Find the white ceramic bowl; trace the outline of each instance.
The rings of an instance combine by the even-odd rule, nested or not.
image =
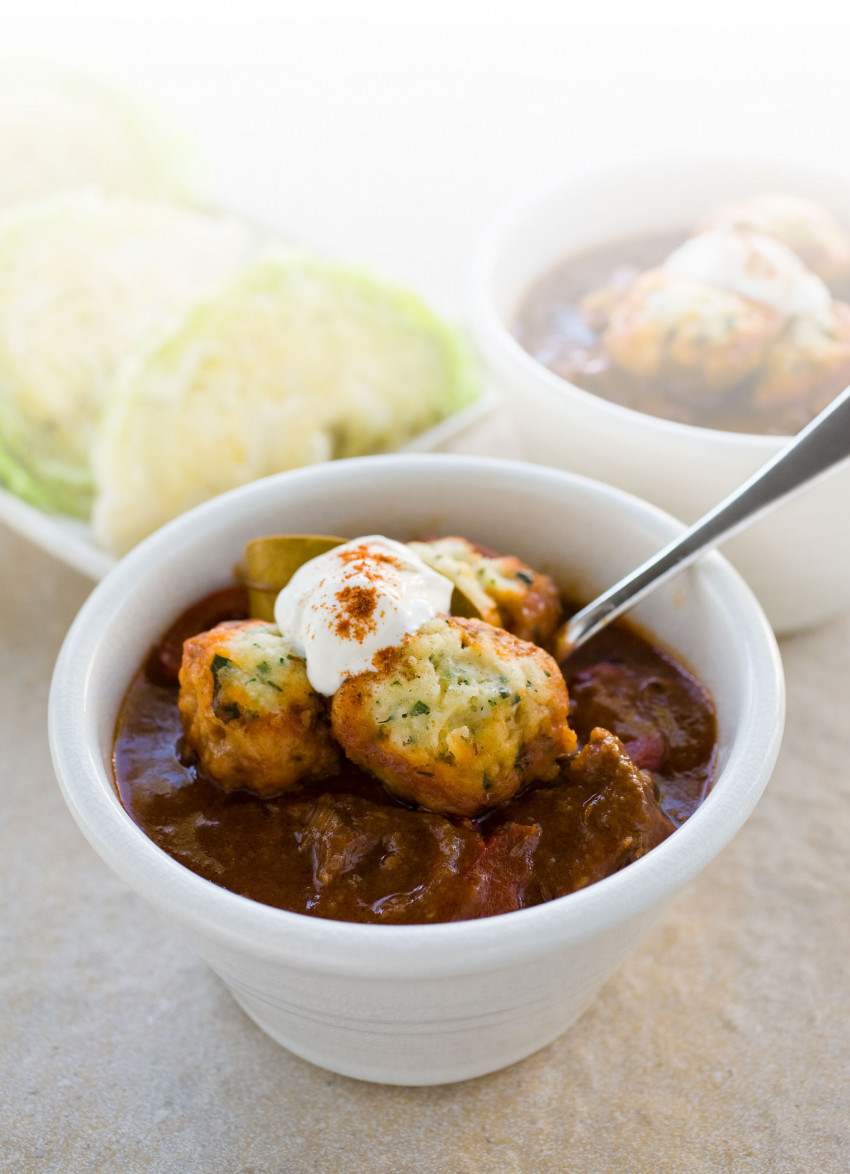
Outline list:
[[[677,890],[716,855],[744,822],[770,775],[781,737],[784,703],[781,667],[771,629],[750,591],[724,559],[714,554],[641,605],[635,618],[693,667],[715,698],[719,722],[718,780],[709,798],[686,824],[647,856],[596,885],[541,906],[488,919],[430,926],[373,926],[334,922],[281,911],[233,894],[183,868],[153,844],[123,811],[112,783],[111,752],[117,712],[127,686],[150,646],[188,604],[227,582],[247,540],[269,532],[383,533],[403,539],[430,532],[459,533],[548,569],[570,594],[588,599],[665,542],[681,528],[675,521],[639,500],[584,478],[527,464],[434,455],[363,458],[283,474],[233,491],[179,518],[132,551],[95,590],[71,628],[56,667],[50,702],[50,736],[57,776],[72,813],[96,850],[133,888],[169,917],[227,984],[242,1008],[273,1038],[314,1063],[358,1078],[404,1084],[426,1084],[460,1080],[500,1068],[544,1046],[571,1024]]]
[[[783,438],[731,433],[676,423],[624,408],[578,388],[535,361],[510,333],[518,307],[532,282],[569,256],[630,236],[683,229],[683,236],[713,206],[742,195],[779,190],[819,200],[850,229],[850,173],[783,164],[737,160],[681,160],[632,163],[569,174],[504,210],[485,230],[474,260],[471,287],[471,327],[485,359],[505,393],[530,459],[595,477],[639,495],[690,523],[700,517],[781,448]],[[850,604],[850,469],[849,462],[723,548],[754,589],[777,632],[787,632],[822,622]]]

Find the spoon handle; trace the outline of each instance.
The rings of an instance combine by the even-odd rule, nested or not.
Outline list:
[[[700,555],[744,528],[785,499],[850,455],[850,390],[849,386],[771,459],[739,487],[680,536],[572,617],[559,641],[563,656],[647,595],[652,590],[695,561]]]

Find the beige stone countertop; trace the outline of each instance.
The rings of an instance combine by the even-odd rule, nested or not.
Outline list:
[[[461,1084],[421,1089],[371,1085],[326,1073],[284,1051],[243,1015],[219,981],[96,856],[75,827],[55,783],[47,745],[46,712],[51,669],[65,632],[92,584],[7,530],[0,528],[0,897],[0,1171],[11,1174],[194,1174],[349,1174],[528,1172],[692,1174],[847,1174],[850,1154],[850,616],[782,642],[788,687],[788,721],[779,764],[759,807],[730,847],[682,893],[660,925],[640,944],[585,1016],[557,1042],[507,1070]]]

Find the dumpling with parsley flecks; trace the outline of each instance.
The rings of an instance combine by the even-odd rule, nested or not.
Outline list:
[[[555,661],[543,650],[483,621],[439,616],[404,638],[400,645],[384,649],[374,657],[374,669],[348,678],[334,695],[331,708],[332,730],[349,759],[378,777],[393,794],[434,811],[471,817],[508,799],[531,783],[552,781],[558,776],[562,757],[576,750],[576,738],[568,723],[567,688]]]
[[[826,406],[850,381],[850,305],[835,299],[827,309],[795,317],[769,350],[754,385],[753,398],[757,407],[774,413],[789,434],[795,432]]]
[[[647,271],[637,278],[614,308],[601,340],[604,350],[616,364],[635,374],[664,380],[668,386],[692,392],[696,387],[709,394],[724,392],[756,370],[767,349],[782,329],[787,317],[780,310],[745,297],[740,294],[662,267]]]
[[[227,790],[246,788],[268,797],[291,789],[303,781],[324,777],[337,771],[340,755],[332,737],[323,700],[309,685],[304,661],[271,623],[255,620],[225,622],[186,641],[179,675],[179,704],[185,739],[198,758],[202,770]]]
[[[482,619],[534,643],[543,643],[553,634],[562,617],[562,607],[557,587],[551,578],[532,569],[515,556],[502,556],[491,553],[461,537],[446,537],[424,542],[411,542],[407,545],[431,567],[447,577],[475,604]]]

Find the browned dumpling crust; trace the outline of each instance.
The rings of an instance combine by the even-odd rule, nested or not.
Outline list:
[[[723,392],[754,372],[787,319],[778,310],[730,291],[660,268],[642,273],[615,306],[601,341],[604,349],[614,363],[636,374],[661,379],[675,386],[678,382],[690,391],[699,386],[710,392]]]
[[[753,390],[754,403],[765,409],[775,407],[789,411],[787,430],[795,431],[825,407],[850,381],[850,304],[835,300],[824,310],[796,316],[769,349]]]
[[[323,699],[310,687],[303,658],[298,657],[273,624],[257,620],[226,622],[185,642],[179,677],[179,703],[184,735],[205,773],[227,790],[246,788],[268,797],[293,788],[304,780],[324,777],[337,771],[340,755],[332,737]]]
[[[562,619],[562,606],[556,585],[550,577],[534,570],[515,556],[504,556],[492,554],[460,537],[452,536],[425,542],[412,542],[408,544],[427,564],[450,579],[476,606],[482,618],[494,626],[503,628],[524,640],[543,645],[549,640]]]
[[[431,810],[470,817],[503,802],[531,783],[553,781],[559,773],[561,757],[576,750],[576,738],[568,723],[568,697],[565,683],[555,661],[543,650],[480,620],[438,617],[404,639],[401,646],[385,649],[375,658],[375,669],[348,679],[333,697],[331,713],[333,732],[350,760],[377,776],[395,795]]]

